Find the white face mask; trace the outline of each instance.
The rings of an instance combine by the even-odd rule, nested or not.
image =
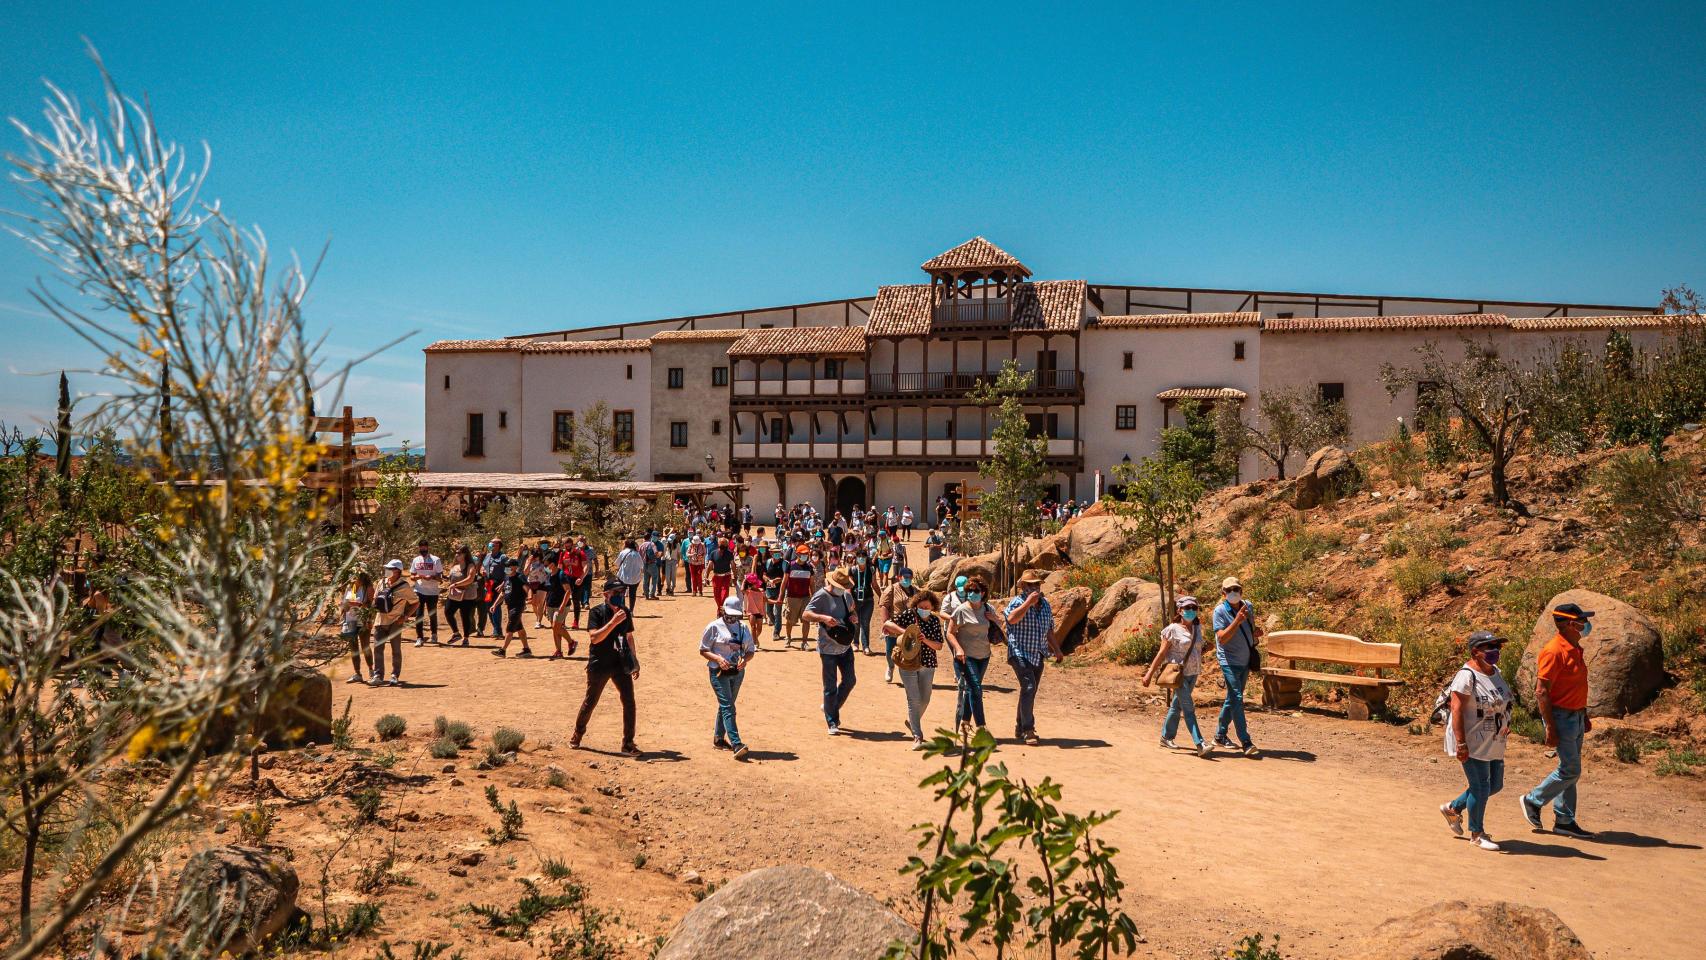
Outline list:
[[[1236,605],[1242,602],[1242,592],[1239,590],[1233,590],[1226,595],[1229,603]]]

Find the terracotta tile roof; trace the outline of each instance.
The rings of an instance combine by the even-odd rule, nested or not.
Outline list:
[[[617,352],[642,352],[650,350],[650,341],[646,339],[609,339],[603,340],[569,341],[528,341],[522,348],[522,353],[533,354],[582,353]]]
[[[678,330],[660,332],[651,335],[651,340],[690,341],[714,341],[719,340],[734,341],[750,331],[740,328],[728,329]]]
[[[1384,331],[1405,330],[1501,328],[1510,326],[1508,318],[1500,314],[1454,314],[1450,315],[1370,316],[1326,318],[1271,319],[1263,322],[1263,331],[1267,333],[1310,332]]]
[[[925,262],[922,266],[923,270],[930,273],[963,270],[1005,268],[1028,277],[1032,271],[1017,259],[981,236],[975,237]]]
[[[1011,330],[1077,330],[1083,326],[1085,315],[1084,304],[1088,286],[1083,280],[1060,280],[1026,283],[1018,286],[1013,295]]]
[[[1242,326],[1260,326],[1262,315],[1258,312],[1221,312],[1217,313],[1185,313],[1107,316],[1101,316],[1094,321],[1092,327],[1129,328],[1164,328]]]
[[[932,312],[938,288],[930,284],[880,286],[866,325],[871,336],[900,336],[929,334],[931,327]]]
[[[732,357],[812,354],[816,355],[859,354],[864,352],[866,332],[862,326],[803,326],[749,330],[726,351]]]
[[[1526,331],[1608,330],[1615,329],[1649,329],[1702,324],[1703,318],[1696,316],[1672,314],[1673,315],[1581,316],[1532,318],[1512,318],[1510,324],[1511,330]]]
[[[1157,394],[1156,399],[1166,402],[1182,400],[1233,400],[1242,401],[1248,398],[1244,391],[1229,387],[1184,387],[1166,390]]]
[[[443,340],[434,342],[423,348],[423,352],[443,353],[458,352],[508,352],[519,351],[526,341],[511,339],[484,339],[482,340]]]

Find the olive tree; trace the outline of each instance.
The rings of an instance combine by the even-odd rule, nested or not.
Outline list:
[[[1015,361],[1007,360],[994,380],[980,380],[969,395],[974,402],[993,408],[991,417],[993,449],[989,457],[979,464],[979,474],[992,485],[979,496],[978,509],[981,520],[989,526],[1001,553],[998,579],[1011,578],[1016,540],[1033,530],[1038,518],[1036,506],[1044,491],[1042,482],[1046,474],[1047,437],[1032,436],[1020,397],[1030,384],[1032,375],[1019,369]]]
[[[1138,463],[1122,462],[1113,468],[1114,483],[1123,488],[1120,496],[1105,501],[1111,511],[1122,519],[1129,533],[1150,546],[1156,567],[1157,579],[1162,587],[1162,612],[1173,610],[1174,592],[1171,559],[1172,547],[1190,528],[1196,519],[1198,506],[1206,490],[1188,464],[1159,457],[1146,458]]]
[[[1400,368],[1389,363],[1382,366],[1380,377],[1390,396],[1423,383],[1433,383],[1436,397],[1458,415],[1488,453],[1493,502],[1499,506],[1514,506],[1506,476],[1509,462],[1525,448],[1536,400],[1533,377],[1513,362],[1500,357],[1493,345],[1465,339],[1461,358],[1449,358],[1433,341],[1415,349],[1419,359],[1414,365]]]
[[[1234,462],[1245,450],[1254,450],[1275,467],[1278,480],[1286,479],[1288,462],[1296,455],[1308,453],[1328,444],[1342,442],[1348,431],[1348,421],[1342,404],[1309,397],[1295,387],[1260,394],[1254,421],[1245,422],[1240,405],[1225,402],[1218,407],[1216,426],[1223,450]]]

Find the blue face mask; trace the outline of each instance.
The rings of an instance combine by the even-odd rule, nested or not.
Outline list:
[[[912,582],[912,577],[902,577],[900,581],[903,586],[911,586]]]
[[[1185,621],[1196,621],[1199,612],[1195,609],[1187,609],[1182,612],[1182,616]]]
[[[1585,638],[1592,632],[1593,625],[1591,620],[1584,620],[1581,625],[1580,630],[1580,637]]]
[[[966,593],[965,599],[969,602],[978,602],[982,600],[982,594],[975,592]]]

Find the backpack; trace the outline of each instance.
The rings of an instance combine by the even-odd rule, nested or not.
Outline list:
[[[921,668],[923,646],[921,630],[919,624],[912,624],[897,639],[891,654],[891,659],[895,667],[904,670],[916,670]]]
[[[1471,674],[1472,683],[1478,686],[1478,682],[1473,675],[1475,671],[1464,665],[1441,690],[1437,695],[1428,719],[1430,725],[1434,723],[1445,724],[1449,711],[1451,684],[1455,682],[1456,676],[1468,669]]]

